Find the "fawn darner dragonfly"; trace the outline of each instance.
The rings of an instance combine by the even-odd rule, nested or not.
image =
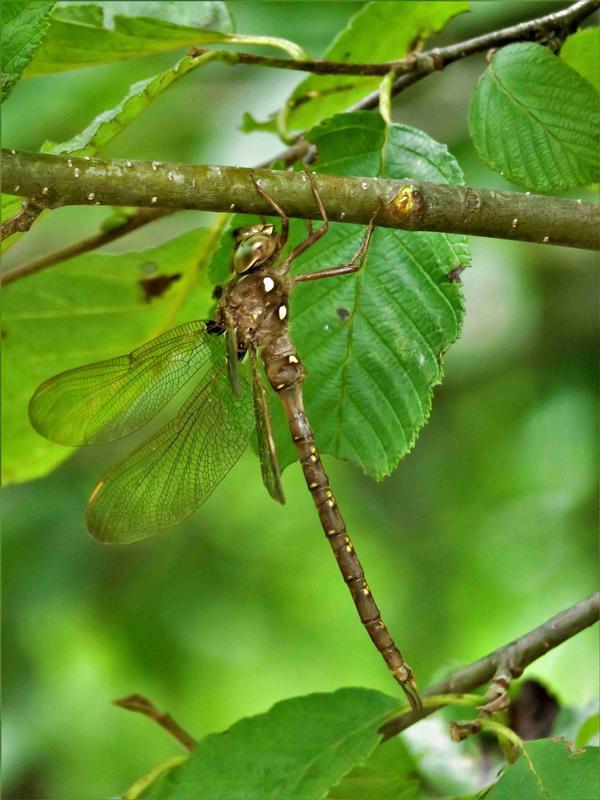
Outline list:
[[[285,257],[281,254],[288,238],[289,222],[282,208],[254,181],[255,188],[281,218],[281,233],[271,224],[259,224],[234,230],[233,277],[222,292],[214,319],[186,323],[168,331],[127,355],[66,371],[40,385],[30,402],[30,418],[37,431],[52,441],[71,446],[111,442],[127,436],[155,417],[189,380],[197,380],[196,388],[175,417],[119,464],[94,488],[87,505],[87,526],[94,537],[106,543],[127,543],[142,539],[175,524],[197,510],[240,457],[253,431],[257,431],[262,478],[273,499],[284,501],[267,400],[258,360],[260,356],[269,382],[283,404],[299,460],[322,525],[365,628],[413,707],[421,706],[412,674],[381,618],[329,484],[303,407],[302,388],[305,371],[288,332],[288,297],[296,283],[353,273],[362,267],[375,224],[372,219],[362,245],[348,264],[290,278],[288,274],[293,260],[328,232],[328,220],[312,174],[307,173],[323,223]]]

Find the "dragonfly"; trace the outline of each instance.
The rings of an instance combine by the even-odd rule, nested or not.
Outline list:
[[[104,543],[123,544],[143,539],[180,522],[200,506],[238,460],[255,430],[257,436],[262,479],[270,495],[281,504],[285,502],[269,407],[269,392],[263,380],[262,366],[271,388],[281,401],[298,458],[322,526],[361,621],[414,710],[422,707],[414,676],[383,621],[326,474],[303,403],[302,385],[307,374],[289,333],[289,296],[299,283],[352,274],[363,268],[375,225],[373,215],[359,249],[346,265],[290,276],[292,262],[327,233],[329,224],[313,173],[305,170],[323,224],[309,228],[307,237],[285,255],[290,220],[279,204],[263,190],[255,176],[249,173],[255,189],[280,219],[280,231],[266,220],[233,231],[232,277],[222,291],[213,319],[185,322],[125,355],[69,370],[45,381],[34,393],[29,406],[30,420],[37,431],[51,441],[73,446],[109,443],[126,437],[154,418],[189,381],[196,386],[177,414],[104,477],[91,493],[85,517],[90,534]]]

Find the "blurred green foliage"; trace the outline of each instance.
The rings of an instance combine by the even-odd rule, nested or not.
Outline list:
[[[256,458],[250,450],[198,514],[170,533],[128,548],[105,548],[86,535],[82,513],[88,492],[120,452],[113,446],[80,451],[47,478],[4,490],[5,625],[5,798],[79,798],[113,797],[161,760],[180,752],[176,744],[151,722],[112,706],[111,700],[137,691],[150,697],[197,737],[225,727],[286,697],[345,686],[370,686],[391,694],[390,678],[357,621],[296,465],[284,473],[287,507],[276,506],[263,489]],[[597,466],[597,258],[588,252],[481,239],[473,241],[473,268],[463,274],[467,313],[463,336],[447,355],[445,381],[435,392],[432,416],[413,450],[390,479],[377,485],[343,462],[327,461],[330,476],[386,620],[423,685],[453,665],[470,661],[534,626],[593,590],[596,578]],[[107,156],[251,165],[281,149],[270,133],[241,134],[237,129],[246,110],[263,119],[278,108],[300,79],[295,74],[257,68],[210,65],[177,82],[103,152]],[[20,82],[5,103],[4,146],[35,150],[46,140],[65,141],[122,98],[131,83],[171,67],[180,52]],[[467,184],[505,188],[510,185],[479,163],[466,131],[469,94],[486,63],[483,55],[460,62],[408,89],[393,102],[393,120],[420,128],[448,146],[465,171]],[[238,32],[288,37],[317,56],[360,4],[347,2],[261,3],[231,2]],[[597,633],[590,629],[552,652],[527,672],[546,681],[563,704],[583,704],[597,689]],[[47,215],[4,258],[5,269],[96,231],[109,209],[71,208]],[[453,20],[438,41],[452,41],[557,8],[555,3],[488,2]],[[210,216],[186,211],[143,229],[109,250],[139,249],[205,223]]]

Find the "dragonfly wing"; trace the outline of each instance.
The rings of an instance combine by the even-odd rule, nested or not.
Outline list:
[[[195,321],[175,327],[126,355],[69,370],[49,379],[38,388],[30,401],[29,414],[34,428],[51,441],[67,445],[99,444],[117,440],[126,436],[141,427],[158,413],[187,381],[205,365],[221,358],[224,350],[222,337],[208,334],[207,329],[210,323]]]
[[[262,379],[255,349],[250,349],[250,358],[252,366],[253,394],[254,410],[262,476],[263,482],[272,498],[281,503],[285,504],[285,497],[281,481],[281,473],[276,451],[267,396]]]
[[[96,539],[109,543],[127,543],[145,538],[177,523],[195,511],[224,477],[243,452],[254,427],[250,383],[246,370],[240,369],[241,393],[239,398],[232,392],[225,359],[223,355],[218,366],[206,375],[177,415],[151,438],[145,442],[101,481],[91,495],[87,509],[87,526]]]

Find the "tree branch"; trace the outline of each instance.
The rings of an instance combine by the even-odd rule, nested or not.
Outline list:
[[[538,627],[480,659],[452,673],[444,680],[429,687],[422,693],[422,697],[447,694],[465,693],[490,681],[494,676],[501,665],[510,664],[512,676],[517,677],[531,663],[586,628],[597,622],[600,616],[600,593],[596,593],[553,617]],[[381,729],[385,740],[397,734],[443,706],[439,705],[424,709],[417,713],[411,711],[389,720]]]
[[[437,48],[417,54],[412,54],[401,60],[383,65],[388,72],[389,64],[393,64],[399,76],[391,89],[394,95],[434,71],[442,69],[448,64],[481,51],[518,41],[534,41],[541,42],[560,41],[577,28],[581,21],[600,7],[600,0],[580,0],[567,8],[548,15],[442,48]],[[28,230],[42,209],[25,208],[12,218],[3,222],[1,229],[1,239],[15,232]],[[266,167],[277,161],[283,161],[286,165],[292,163],[306,154],[310,146],[302,139],[300,134],[294,144],[259,166]],[[39,261],[45,267],[73,254],[68,247],[54,254],[24,265],[19,275],[15,273],[13,280],[37,271]],[[266,65],[292,69],[302,69],[302,64],[314,66],[313,72],[323,72],[323,66],[334,62],[278,59],[286,63]],[[361,110],[377,107],[379,102],[378,90],[347,110]],[[78,254],[99,246],[92,237],[73,246]],[[125,226],[115,230],[114,239],[127,234],[129,230]],[[247,63],[260,63],[254,58],[260,58],[248,54]],[[246,54],[237,53],[238,61],[243,62]]]
[[[102,160],[2,151],[4,181],[8,190],[35,198],[40,197],[51,207],[66,205],[116,205],[155,208],[190,209],[272,215],[272,209],[258,193],[251,179],[253,173],[262,186],[293,218],[320,219],[306,175],[289,171],[249,170],[245,168]],[[391,180],[318,174],[316,183],[331,221],[367,224],[377,207],[376,226],[418,231],[437,231],[560,245],[588,249],[600,249],[600,206],[578,200],[415,181],[411,179]]]

